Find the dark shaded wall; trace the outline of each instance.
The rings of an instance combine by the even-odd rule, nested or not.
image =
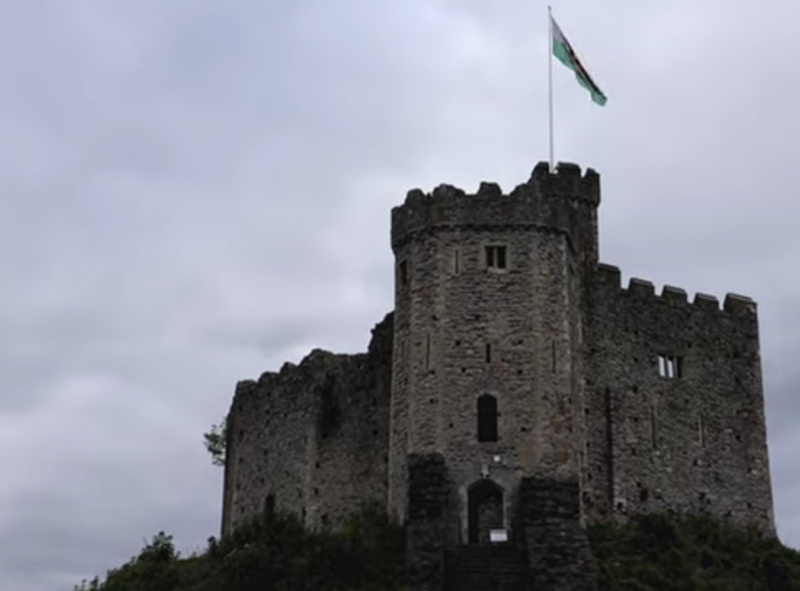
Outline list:
[[[388,422],[392,345],[392,314],[374,328],[368,354],[338,355],[318,350],[313,351],[297,365],[286,363],[278,373],[264,373],[258,381],[239,382],[228,418],[229,431],[223,513],[223,535],[242,520],[264,511],[268,496],[273,495],[276,510],[294,513],[312,528],[327,524],[335,526],[367,503],[385,507],[387,472]]]

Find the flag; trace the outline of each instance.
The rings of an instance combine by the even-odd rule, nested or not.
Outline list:
[[[581,86],[588,90],[593,101],[598,105],[602,106],[606,104],[607,98],[594,81],[578,58],[574,50],[569,42],[566,38],[554,19],[550,16],[552,36],[552,54],[564,65],[575,73],[577,79]]]

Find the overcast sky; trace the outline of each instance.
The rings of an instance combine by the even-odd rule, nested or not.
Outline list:
[[[202,447],[202,433],[227,412],[235,382],[299,359],[313,347],[353,352],[366,348],[370,327],[392,307],[389,211],[414,186],[429,190],[442,181],[475,190],[481,180],[498,181],[506,190],[526,180],[535,162],[547,159],[547,27],[545,7],[529,0],[128,0],[8,0],[0,4],[0,470],[0,588],[28,591],[60,590],[124,562],[160,529],[172,533],[183,551],[199,548],[219,530],[222,476]],[[555,70],[556,158],[596,168],[602,174],[601,257],[631,275],[718,295],[740,292],[759,300],[772,467],[779,529],[784,540],[800,547],[800,476],[793,455],[799,441],[800,263],[798,168],[800,153],[800,5],[791,1],[681,0],[659,3],[626,0],[562,3],[554,1],[555,15],[610,101],[600,109],[562,66]]]

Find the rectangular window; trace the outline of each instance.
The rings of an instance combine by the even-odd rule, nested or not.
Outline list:
[[[491,363],[492,357],[492,355],[491,344],[487,343],[485,346],[485,359],[486,363]]]
[[[664,378],[673,379],[681,377],[682,373],[682,358],[672,356],[660,355],[658,357],[658,367],[659,375]]]
[[[497,399],[490,395],[486,394],[479,397],[477,403],[478,427],[478,442],[498,442],[498,418]]]
[[[453,275],[459,275],[461,271],[460,250],[456,248],[453,253]]]
[[[507,267],[507,250],[506,246],[495,245],[486,246],[486,261],[487,269],[492,270],[505,270]]]
[[[401,261],[399,264],[399,268],[398,272],[399,276],[399,281],[401,285],[405,285],[408,280],[408,267],[406,261]]]

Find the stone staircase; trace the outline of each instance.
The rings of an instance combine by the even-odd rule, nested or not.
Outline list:
[[[445,591],[531,591],[530,576],[525,553],[512,544],[504,543],[487,545],[469,545],[461,546],[447,553],[445,567]]]

